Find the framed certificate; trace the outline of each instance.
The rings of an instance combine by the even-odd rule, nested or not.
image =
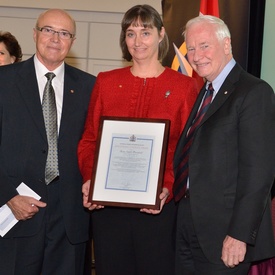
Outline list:
[[[148,119],[117,117],[101,117],[93,170],[92,173],[89,201],[94,204],[110,206],[141,208],[159,209],[160,205],[159,194],[161,193],[164,175],[168,141],[170,121],[162,119]]]

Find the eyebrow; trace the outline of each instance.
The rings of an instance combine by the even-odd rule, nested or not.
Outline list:
[[[150,30],[153,28],[147,27],[139,26],[143,28],[141,28],[142,32],[144,30]],[[130,28],[129,27],[126,31],[126,32],[129,31],[134,31],[134,29]]]
[[[198,44],[200,45],[209,44],[209,43],[205,41],[206,42],[202,42]]]

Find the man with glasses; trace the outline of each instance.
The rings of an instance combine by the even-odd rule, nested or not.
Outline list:
[[[18,221],[0,240],[0,274],[19,274],[38,275],[57,274],[76,275],[83,274],[83,267],[85,256],[85,244],[88,239],[89,214],[85,211],[82,205],[82,179],[78,168],[77,155],[77,145],[82,133],[90,95],[96,78],[63,62],[75,40],[76,27],[75,22],[65,10],[53,9],[44,12],[38,18],[33,34],[36,45],[36,54],[28,60],[15,65],[2,67],[0,73],[0,206],[8,207]],[[17,187],[22,183],[26,185],[42,198],[37,200],[32,194],[25,195]],[[54,173],[52,178],[47,177],[48,164],[54,165]],[[0,232],[6,227],[5,223],[0,223]],[[49,101],[45,98],[45,94],[49,95]],[[54,160],[50,160],[51,155]]]

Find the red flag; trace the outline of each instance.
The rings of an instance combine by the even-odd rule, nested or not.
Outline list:
[[[200,5],[200,13],[204,15],[212,15],[218,17],[219,17],[219,5],[218,0],[201,0]]]

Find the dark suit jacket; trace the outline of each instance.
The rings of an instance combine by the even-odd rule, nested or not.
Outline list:
[[[16,188],[22,181],[41,196],[41,200],[45,202],[48,200],[44,178],[47,153],[47,140],[33,59],[28,60],[14,65],[0,67],[0,193],[0,205],[4,204],[17,194]],[[82,206],[82,178],[78,167],[77,154],[77,146],[82,134],[90,96],[96,77],[65,64],[64,95],[61,121],[59,133],[58,146],[60,181],[59,181],[61,193],[60,197],[66,230],[70,241],[74,244],[88,240],[88,231],[89,215]],[[20,221],[14,228],[9,231],[5,237],[26,236],[33,235],[40,229],[46,208],[42,208],[32,219],[25,221]]]
[[[247,261],[262,259],[275,255],[270,212],[270,191],[275,173],[275,98],[273,90],[267,83],[248,74],[237,63],[224,82],[202,121],[200,125],[196,130],[190,152],[189,162],[190,200],[194,224],[199,242],[207,258],[212,262],[220,262],[222,247],[225,236],[229,235],[248,244],[248,249],[246,257]],[[176,169],[186,134],[198,109],[204,93],[204,87],[199,95],[179,141],[175,155],[174,165]]]

